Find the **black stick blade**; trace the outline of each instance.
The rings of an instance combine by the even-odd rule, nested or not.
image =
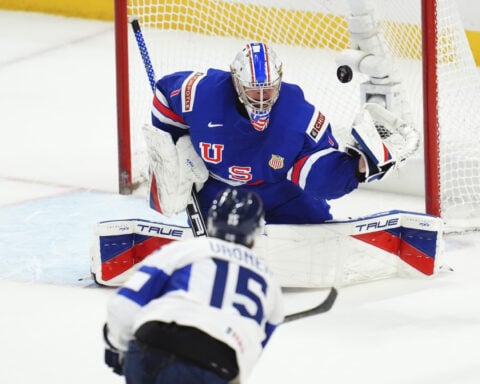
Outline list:
[[[284,322],[288,322],[315,315],[323,313],[329,311],[332,307],[337,297],[338,293],[336,288],[332,287],[328,295],[324,301],[315,307],[310,309],[289,315],[285,316]]]

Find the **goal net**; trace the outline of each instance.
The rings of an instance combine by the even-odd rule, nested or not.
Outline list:
[[[269,42],[283,62],[284,81],[298,84],[302,87],[308,100],[319,108],[329,119],[340,143],[347,137],[354,118],[363,102],[379,95],[383,101],[413,124],[423,137],[421,147],[409,161],[384,180],[365,187],[426,196],[426,212],[442,216],[448,223],[470,227],[480,225],[480,156],[477,137],[480,126],[479,77],[454,0],[406,0],[398,1],[376,0],[156,0],[116,0],[117,97],[119,124],[119,184],[121,193],[131,193],[144,184],[147,171],[145,146],[140,127],[150,120],[152,93],[146,72],[128,19],[134,15],[139,20],[156,77],[176,71],[187,70],[205,71],[211,67],[227,70],[236,53],[249,41]],[[369,71],[354,67],[353,80],[342,84],[335,74],[346,50],[358,50],[390,59],[389,73],[372,75]],[[424,23],[430,23],[433,32],[428,34],[422,31],[422,14]]]

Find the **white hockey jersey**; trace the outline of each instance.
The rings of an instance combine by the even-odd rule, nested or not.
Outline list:
[[[268,267],[262,260],[254,256],[249,248],[214,238],[196,238],[189,240],[172,243],[163,247],[140,263],[137,270],[127,282],[109,299],[107,318],[110,342],[118,348],[125,351],[129,340],[133,339],[135,331],[143,324],[149,321],[175,322],[181,325],[194,327],[225,343],[235,350],[242,381],[249,375],[276,326],[283,321],[283,310],[280,287],[273,279]]]

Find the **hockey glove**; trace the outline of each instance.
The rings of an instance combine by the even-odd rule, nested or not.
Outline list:
[[[180,166],[186,179],[195,184],[197,192],[201,190],[209,175],[209,173],[203,161],[194,149],[189,135],[186,135],[179,138],[176,145]]]
[[[383,164],[380,164],[374,159],[368,155],[359,148],[352,146],[347,146],[346,151],[349,155],[354,157],[358,156],[363,158],[366,166],[366,171],[364,172],[357,171],[356,177],[359,182],[369,182],[380,179],[395,165],[395,161],[390,161]]]
[[[175,144],[168,133],[154,127],[149,124],[145,124],[143,130],[146,141],[149,160],[149,164],[150,206],[154,209],[167,216],[170,216],[185,210],[191,195],[192,187],[197,182],[197,189],[201,188],[208,177],[208,171],[203,162],[194,149],[188,135],[181,137]]]
[[[397,157],[389,148],[385,142],[383,141],[367,108],[365,108],[357,117],[352,128],[351,133],[352,142],[346,145],[346,151],[349,155],[363,158],[366,168],[365,172],[357,172],[357,179],[361,182],[369,182],[383,178],[387,172],[394,168],[397,162]]]
[[[106,345],[105,349],[104,358],[105,364],[109,367],[113,369],[113,372],[119,375],[123,375],[123,364],[124,356],[123,352],[118,350],[110,341],[108,338],[108,327],[106,323],[103,328],[103,337]]]
[[[399,165],[411,156],[418,150],[420,142],[420,135],[414,127],[395,114],[376,103],[367,103],[363,106],[368,112],[374,121],[375,127],[381,138],[388,148],[393,153]]]

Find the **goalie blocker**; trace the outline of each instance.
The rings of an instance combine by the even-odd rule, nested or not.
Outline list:
[[[257,237],[254,249],[257,255],[265,259],[282,287],[324,287],[352,285],[385,278],[431,276],[439,271],[442,248],[442,220],[436,217],[418,213],[403,211],[388,211],[354,219],[344,220],[335,220],[324,224],[308,225],[266,225],[264,234]],[[160,247],[171,242],[193,237],[191,228],[137,219],[101,222],[97,224],[91,258],[91,271],[94,279],[98,284],[106,286],[119,286],[124,282],[140,261]]]

